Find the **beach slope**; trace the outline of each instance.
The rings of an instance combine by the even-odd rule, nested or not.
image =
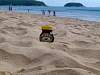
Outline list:
[[[40,15],[31,14],[25,13],[5,12],[0,12],[0,75],[100,75],[100,23],[94,22],[84,21],[76,19],[63,18],[53,17],[48,17]],[[39,36],[41,32],[40,27],[46,24],[53,24],[51,25],[55,28],[54,29],[53,33],[55,37],[55,41],[52,43],[40,42],[39,40]]]

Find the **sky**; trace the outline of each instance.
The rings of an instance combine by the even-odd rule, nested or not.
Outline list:
[[[88,7],[100,7],[100,0],[39,0],[37,1],[42,1],[46,3],[47,5],[52,6],[64,6],[66,3],[71,2],[78,2],[83,4]]]

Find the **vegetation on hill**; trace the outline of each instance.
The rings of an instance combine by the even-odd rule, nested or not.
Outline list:
[[[68,3],[63,6],[67,7],[84,7],[84,5],[80,3],[76,3],[73,2],[69,3]]]
[[[34,0],[0,0],[0,5],[19,5],[32,6],[45,6],[47,5],[43,2]]]

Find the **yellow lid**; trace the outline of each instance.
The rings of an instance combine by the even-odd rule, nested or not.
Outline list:
[[[52,30],[53,29],[51,25],[46,25],[41,27],[43,31],[44,30]]]

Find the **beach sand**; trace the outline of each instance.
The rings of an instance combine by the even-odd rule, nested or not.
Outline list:
[[[53,17],[52,16],[50,17],[39,15],[25,13],[5,12],[0,12],[0,75],[100,75],[100,23],[94,22],[84,21],[76,19],[67,18]],[[40,42],[39,40],[39,36],[41,32],[41,31],[40,27],[46,24],[52,24],[54,29],[53,32],[55,39],[56,40],[52,43]]]

